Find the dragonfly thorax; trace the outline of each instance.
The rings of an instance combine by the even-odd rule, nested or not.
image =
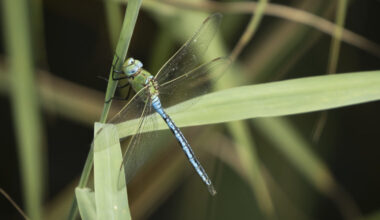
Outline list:
[[[140,91],[141,89],[148,88],[147,93],[142,94],[143,96],[148,94],[152,97],[153,96],[158,95],[158,87],[157,83],[152,75],[147,71],[142,68],[143,64],[140,61],[133,58],[128,58],[124,63],[122,69],[124,73],[128,78],[128,80],[133,89],[136,93]]]
[[[141,70],[143,66],[142,62],[133,58],[128,58],[124,63],[122,67],[123,72],[128,76],[131,77],[133,77],[138,74]]]

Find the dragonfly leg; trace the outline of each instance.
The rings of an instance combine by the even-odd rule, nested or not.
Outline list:
[[[119,76],[115,76],[115,73],[120,74],[124,73],[122,72],[124,71],[116,70],[116,69],[114,65],[113,66],[112,79],[116,81],[118,81],[122,79],[126,79],[129,78],[129,77],[125,75]],[[129,87],[128,92],[125,98],[121,97],[114,96],[110,98],[111,99],[105,101],[105,103],[109,103],[112,100],[127,100],[129,97],[131,89],[131,87]],[[123,85],[118,85],[117,88],[119,89],[124,88],[128,86],[130,86],[129,82],[128,82]],[[118,55],[115,63],[117,63],[119,59]],[[102,77],[98,77],[103,79],[105,78]],[[105,79],[107,81],[108,83],[108,79]]]
[[[108,100],[104,102],[107,103],[108,103],[112,100],[116,100],[123,101],[128,100],[124,97],[120,97],[114,96],[112,97]]]
[[[123,75],[125,76],[120,76],[116,77],[115,74],[115,73],[119,74],[123,74],[123,71],[121,70],[117,70],[116,66],[115,66],[117,62],[118,64],[119,59],[120,59],[118,55],[116,53],[115,57],[116,55],[116,60],[112,66],[113,71],[112,74],[112,79],[116,81],[117,80],[129,78],[130,77]]]
[[[105,103],[109,103],[111,100],[115,100],[124,101],[129,99],[131,94],[132,94],[131,91],[132,88],[130,87],[129,86],[128,91],[125,97],[121,97],[115,96],[111,97],[109,100],[105,101]],[[130,85],[131,84],[127,83],[126,84],[119,87],[118,85],[118,89],[121,88],[123,88]]]
[[[126,79],[130,77],[125,75],[124,76],[120,76],[116,77],[115,74],[115,73],[120,74],[124,73],[122,72],[124,71],[114,70],[113,69],[112,78],[113,80],[117,81],[122,79]]]
[[[114,74],[112,74],[112,79],[116,81],[123,79],[125,79],[129,78],[128,76],[124,76],[118,77],[114,76]],[[108,82],[108,78],[101,76],[97,76],[97,78],[104,80]],[[118,71],[114,70],[114,72],[118,73],[122,73],[122,71]]]
[[[97,76],[98,79],[105,80],[107,83],[108,81],[108,79],[106,77],[102,76],[97,75],[99,76]]]

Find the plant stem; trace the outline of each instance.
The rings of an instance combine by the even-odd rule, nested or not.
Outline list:
[[[127,7],[122,28],[119,39],[116,49],[116,53],[114,57],[109,77],[106,94],[105,96],[105,100],[110,100],[113,96],[116,90],[117,86],[117,81],[112,80],[112,75],[114,68],[119,69],[122,65],[126,57],[130,42],[136,22],[141,4],[141,0],[130,0]],[[86,160],[85,164],[78,186],[80,188],[84,188],[87,184],[90,173],[92,168],[93,160],[93,142]],[[78,208],[77,203],[75,197],[70,210],[68,219],[72,220],[76,218],[78,212]],[[105,123],[110,109],[111,101],[105,103],[103,109],[100,120],[101,123]]]

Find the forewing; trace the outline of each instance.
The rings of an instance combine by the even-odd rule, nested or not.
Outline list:
[[[230,60],[227,58],[217,58],[196,68],[191,71],[161,85],[159,89],[162,105],[166,108],[181,102],[187,100],[200,96],[208,92],[212,88],[215,83],[223,74],[230,63]],[[194,104],[191,100],[189,103]]]
[[[204,21],[202,25],[194,35],[172,56],[163,66],[158,72],[155,77],[158,83],[161,84],[165,82],[176,78],[190,71],[200,65],[203,55],[206,51],[216,32],[219,27],[222,15],[217,13],[210,16]]]

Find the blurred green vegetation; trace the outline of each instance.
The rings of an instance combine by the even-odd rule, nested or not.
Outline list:
[[[92,175],[89,171],[92,164],[91,145],[94,121],[106,121],[107,115],[114,115],[124,102],[113,102],[111,108],[103,103],[115,92],[115,84],[111,79],[108,84],[96,78],[97,74],[108,78],[114,66],[121,65],[126,55],[143,60],[145,68],[153,73],[189,38],[211,12],[221,12],[224,16],[221,29],[205,57],[206,61],[219,56],[232,56],[233,63],[229,70],[218,82],[215,90],[223,90],[218,97],[208,99],[204,97],[200,103],[209,112],[202,116],[189,112],[172,116],[180,126],[190,126],[183,130],[215,183],[218,193],[216,197],[210,197],[199,179],[188,164],[173,138],[165,132],[161,132],[152,155],[128,186],[129,205],[132,219],[378,219],[380,196],[378,171],[380,154],[377,131],[380,118],[377,113],[379,96],[380,30],[376,28],[379,18],[380,2],[338,0],[334,1],[295,0],[291,1],[222,1],[144,0],[139,11],[139,1],[132,1],[126,9],[126,1],[46,1],[2,0],[1,5],[0,87],[2,108],[1,187],[18,203],[31,219],[65,219],[71,209],[73,214],[74,189],[77,185],[87,157],[88,162],[79,184],[80,188],[87,186],[93,188]],[[18,219],[22,217],[4,197],[0,203],[2,219]],[[223,103],[225,112],[216,110],[216,103]],[[234,96],[237,101],[236,106],[228,103]],[[252,86],[252,90],[245,90],[244,84]],[[335,72],[339,75],[322,77]],[[278,84],[266,83],[279,80]],[[229,91],[241,91],[241,95]]]

